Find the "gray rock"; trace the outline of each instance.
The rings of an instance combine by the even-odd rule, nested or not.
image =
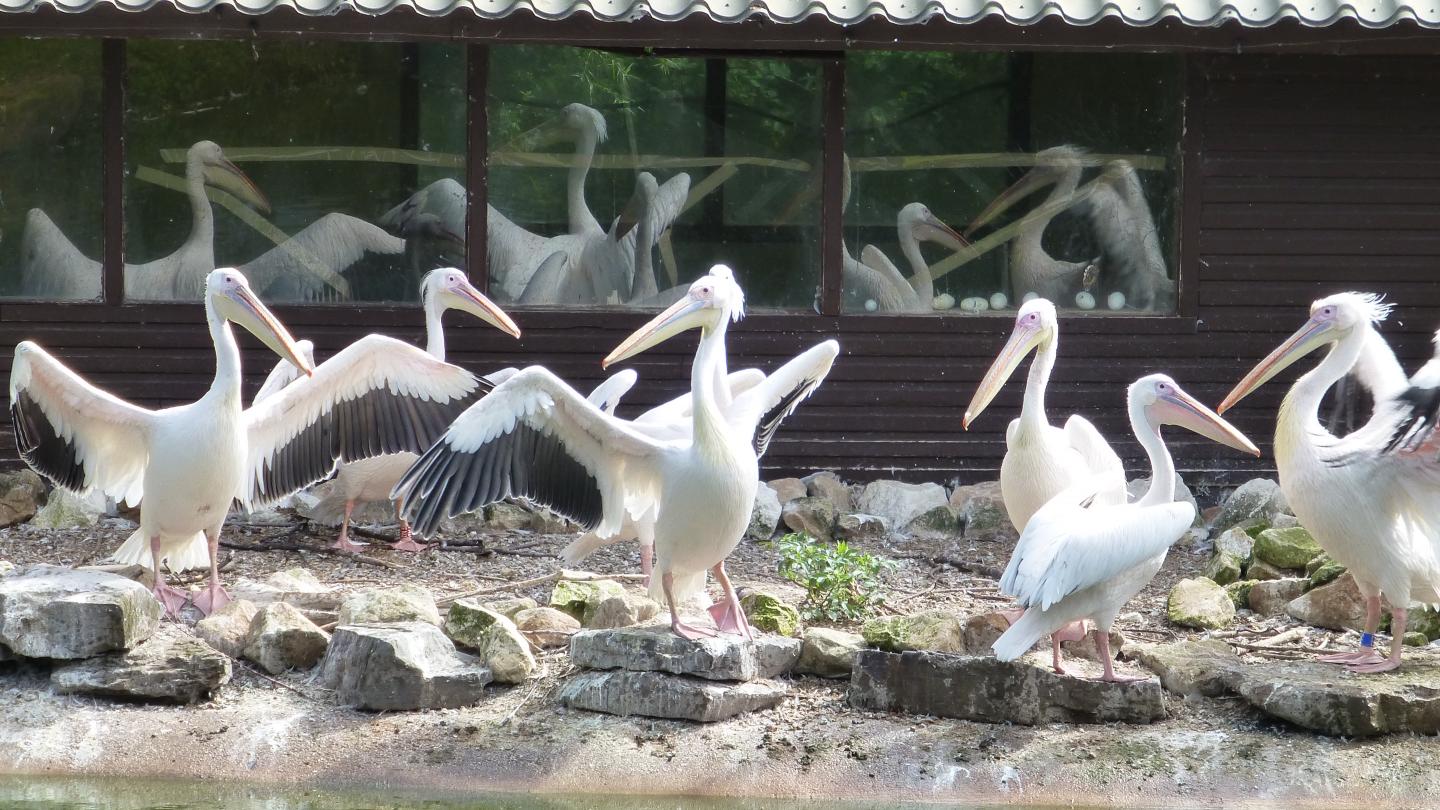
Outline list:
[[[878,617],[866,622],[862,627],[862,634],[868,644],[882,650],[897,652],[924,650],[954,653],[965,652],[964,629],[961,618],[951,611],[937,609],[908,615]]]
[[[321,666],[320,679],[325,686],[334,690],[341,704],[375,711],[457,708],[473,705],[484,697],[484,688],[492,679],[491,672],[473,657],[457,652],[452,642],[432,623],[418,621],[383,625],[340,626],[336,630]]]
[[[1336,630],[1351,629],[1364,632],[1366,611],[1364,599],[1355,583],[1352,575],[1347,572],[1329,584],[1310,590],[1289,603],[1284,611],[1292,617],[1311,625]]]
[[[452,605],[447,615],[444,630],[447,636],[459,646],[473,650],[490,670],[496,683],[521,683],[536,671],[538,665],[531,652],[529,643],[511,619],[472,600],[459,600]]]
[[[758,635],[753,643],[731,634],[691,641],[675,635],[666,623],[652,625],[606,630],[583,630],[570,637],[570,658],[574,665],[591,669],[623,669],[635,671],[655,671],[696,676],[709,680],[747,681],[775,677],[790,670],[799,658],[801,640],[771,635]]]
[[[105,512],[105,497],[96,491],[87,497],[78,496],[60,488],[55,488],[51,492],[44,505],[32,518],[31,523],[34,527],[53,529],[87,528],[95,526]]]
[[[1213,544],[1213,555],[1201,574],[1221,585],[1228,585],[1240,579],[1251,562],[1254,540],[1243,528],[1233,527],[1215,537]]]
[[[495,612],[505,616],[513,621],[521,611],[538,607],[538,603],[532,597],[514,597],[503,599],[494,600],[484,603],[485,607]]]
[[[956,488],[948,501],[958,509],[964,525],[964,535],[969,540],[987,542],[1012,542],[1018,538],[1019,534],[1010,521],[1005,507],[999,481],[990,481]]]
[[[1217,553],[1212,555],[1210,559],[1201,571],[1202,576],[1222,586],[1227,586],[1239,580],[1243,574],[1243,563],[1236,558],[1226,554]]]
[[[348,597],[341,603],[338,620],[338,625],[381,624],[421,621],[438,626],[441,620],[433,593],[422,586],[406,583],[395,586],[359,592]]]
[[[45,484],[39,476],[29,469],[0,474],[0,527],[7,527],[29,520],[37,513],[40,501],[45,491]]]
[[[1092,632],[1087,632],[1081,639],[1072,641],[1062,641],[1061,645],[1062,653],[1071,656],[1102,663],[1103,659],[1100,653]],[[1112,660],[1122,652],[1127,642],[1126,638],[1120,633],[1112,629],[1109,633],[1109,641]]]
[[[647,597],[627,592],[603,597],[589,616],[586,626],[592,629],[609,629],[632,626],[649,620],[662,613],[662,606]]]
[[[285,602],[275,602],[261,608],[252,620],[244,653],[245,658],[258,664],[270,674],[279,674],[292,669],[311,669],[321,660],[330,641],[330,635],[311,622],[299,609]]]
[[[1283,489],[1277,486],[1272,493],[1265,507],[1266,515],[1270,517],[1274,525],[1279,525],[1279,518],[1283,516],[1293,517],[1293,513]]]
[[[1272,716],[1322,734],[1347,737],[1362,737],[1393,733],[1432,735],[1440,733],[1440,663],[1434,655],[1408,654],[1403,669],[1380,676],[1347,677],[1330,665],[1306,662],[1264,662],[1242,668],[1232,689],[1256,708]]]
[[[847,541],[882,539],[889,534],[889,527],[885,519],[878,516],[860,513],[840,514],[836,524],[835,535],[836,539]]]
[[[259,605],[282,601],[307,610],[338,611],[345,596],[341,592],[321,582],[308,569],[297,567],[273,573],[263,581],[240,579],[233,583],[229,590],[234,598],[247,600]]]
[[[42,565],[0,579],[0,645],[23,657],[66,659],[84,658],[132,648],[152,635],[159,624],[164,609],[146,587],[129,579],[111,574]]]
[[[230,659],[202,641],[187,634],[176,625],[166,624],[160,627],[148,641],[126,652],[109,654],[61,666],[51,672],[51,684],[62,694],[77,693],[131,699],[191,704],[206,700],[232,677]]]
[[[1192,492],[1178,471],[1175,475],[1175,501],[1189,503],[1195,510],[1195,517],[1192,525],[1203,525],[1203,520],[1199,506]],[[1149,489],[1151,481],[1149,476],[1133,479],[1127,483],[1127,492],[1129,501],[1134,502],[1144,495]]]
[[[873,481],[865,486],[858,504],[860,511],[882,517],[893,527],[905,527],[916,517],[938,506],[944,506],[947,502],[945,489],[936,483],[911,484],[890,480]]]
[[[1259,581],[1255,580],[1240,580],[1223,586],[1237,609],[1249,609],[1249,593]]]
[[[807,485],[800,479],[791,477],[777,479],[767,482],[771,489],[775,491],[782,506],[797,498],[802,498],[808,495]]]
[[[1157,674],[1166,690],[1181,695],[1197,694],[1209,697],[1219,696],[1227,692],[1231,681],[1244,665],[1229,645],[1219,640],[1200,640],[1161,644],[1135,645],[1129,652],[1139,663]]]
[[[806,496],[796,498],[783,504],[781,518],[785,526],[792,531],[803,533],[816,540],[826,542],[833,540],[838,515],[833,504],[827,498]]]
[[[828,678],[849,677],[859,652],[865,648],[864,636],[832,628],[812,627],[805,630],[800,655],[794,669],[796,674],[811,674]]]
[[[904,533],[908,535],[935,536],[959,536],[964,525],[958,509],[948,504],[936,507],[918,516],[905,526]]]
[[[1244,521],[1256,518],[1266,519],[1268,514],[1267,510],[1274,494],[1280,488],[1273,479],[1257,478],[1246,482],[1232,492],[1226,500],[1211,526],[1212,531],[1217,533],[1222,532]]]
[[[745,537],[752,540],[762,541],[770,539],[774,535],[781,516],[782,506],[774,490],[762,482],[757,488],[751,520],[746,530]]]
[[[1261,531],[1256,539],[1254,550],[1255,557],[1280,569],[1293,570],[1301,570],[1313,559],[1323,553],[1321,548],[1307,530],[1299,526],[1288,528],[1269,528]]]
[[[1285,615],[1288,604],[1306,591],[1309,581],[1303,578],[1291,578],[1256,582],[1249,592],[1247,601],[1249,609],[1258,614],[1266,616]]]
[[[1157,679],[1128,683],[1109,683],[1060,675],[1023,661],[1001,662],[992,657],[946,655],[927,652],[889,653],[867,649],[859,654],[847,696],[850,703],[858,708],[1000,723],[1020,724],[1121,722],[1143,724],[1165,719],[1164,695]]]
[[[1167,617],[1173,624],[1203,629],[1218,629],[1228,626],[1234,619],[1235,609],[1232,599],[1221,586],[1206,578],[1201,577],[1182,580],[1175,585],[1170,592],[1167,603]]]
[[[582,624],[589,624],[602,601],[614,596],[623,596],[626,592],[621,584],[612,580],[573,580],[563,579],[558,581],[552,589],[549,605],[575,618]]]
[[[485,519],[488,527],[504,531],[529,530],[532,524],[533,516],[530,511],[517,504],[501,502],[485,507]]]
[[[240,658],[243,654],[250,632],[251,623],[259,611],[258,606],[248,600],[238,599],[229,602],[213,613],[197,622],[195,629],[196,635],[212,647],[232,658]]]
[[[560,688],[559,700],[568,707],[625,716],[634,715],[701,722],[714,722],[749,712],[775,707],[788,691],[782,684],[768,680],[731,684],[663,673],[616,670],[585,672],[573,677]]]
[[[1346,567],[1337,562],[1327,553],[1323,553],[1311,561],[1306,567],[1306,574],[1309,580],[1310,587],[1315,588],[1332,582],[1347,571]]]
[[[544,648],[562,647],[568,645],[571,636],[582,628],[580,622],[570,615],[551,607],[542,606],[537,608],[522,610],[513,617],[518,629],[537,646]]]
[[[798,609],[775,594],[743,587],[740,591],[741,604],[750,625],[763,632],[799,638],[803,627],[801,615]]]
[[[976,654],[985,654],[991,650],[993,644],[1010,627],[1010,622],[999,611],[969,616],[964,620],[962,633],[963,641],[962,647],[965,651]]]
[[[845,513],[853,510],[853,502],[850,487],[842,481],[834,472],[824,471],[812,474],[802,479],[806,486],[807,494],[814,497],[823,497],[829,500],[835,507],[838,512]]]
[[[1265,581],[1291,578],[1296,571],[1278,568],[1263,560],[1254,559],[1246,569],[1246,575],[1248,579]]]
[[[1233,527],[1216,534],[1213,543],[1215,553],[1233,556],[1241,561],[1242,566],[1248,564],[1252,557],[1255,540],[1243,527]]]

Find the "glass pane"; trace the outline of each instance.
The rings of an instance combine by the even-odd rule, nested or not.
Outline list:
[[[974,313],[1015,309],[1021,301],[1040,294],[1062,309],[1098,313],[1171,313],[1175,307],[1175,213],[1178,209],[1179,153],[1183,92],[1179,59],[1163,55],[866,53],[847,56],[847,169],[845,304],[847,311]]]
[[[101,298],[103,245],[101,103],[101,49],[99,41],[10,39],[0,49],[0,296],[53,300],[93,300]]]
[[[489,82],[490,147],[488,241],[491,291],[499,300],[538,305],[605,305],[662,306],[676,299],[690,281],[718,262],[732,266],[745,289],[750,308],[810,308],[815,300],[820,268],[819,232],[820,66],[817,61],[784,59],[656,58],[552,46],[494,47]]]
[[[205,274],[216,265],[239,267],[263,298],[270,301],[396,301],[417,299],[420,277],[433,267],[464,264],[464,200],[448,193],[464,178],[465,114],[464,48],[450,45],[133,41],[129,46],[129,91],[127,117],[126,296],[142,300],[198,298]]]

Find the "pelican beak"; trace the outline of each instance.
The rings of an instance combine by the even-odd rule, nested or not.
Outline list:
[[[203,169],[205,184],[226,191],[263,214],[270,214],[271,208],[268,199],[248,176],[230,160],[222,158],[218,163],[206,163]]]
[[[993,399],[1028,353],[1041,344],[1047,336],[1043,327],[1028,326],[1017,323],[1012,335],[983,378],[964,415],[963,426],[968,430],[971,422],[977,418]]]
[[[602,361],[602,369],[634,356],[687,330],[704,326],[707,322],[703,314],[706,308],[705,303],[688,295],[665,310],[628,337]]]
[[[457,289],[450,291],[452,298],[451,307],[469,313],[515,338],[521,338],[521,330],[509,316],[497,305],[467,281]]]
[[[963,236],[932,214],[920,223],[916,238],[937,243],[952,251],[958,251],[970,245],[969,241]]]
[[[266,346],[308,376],[314,373],[313,365],[291,335],[268,308],[256,298],[253,292],[246,286],[238,286],[219,296],[219,301],[231,305],[225,307],[224,317],[249,331],[262,341]]]
[[[1261,453],[1257,447],[1237,429],[1217,414],[1176,386],[1171,393],[1161,396],[1150,407],[1153,417],[1159,423],[1182,427],[1216,442],[1258,457]]]
[[[999,195],[968,225],[965,231],[967,237],[1019,201],[1054,181],[1051,173],[1040,171],[1038,167],[1031,170]]]
[[[1327,321],[1317,321],[1312,318],[1280,346],[1273,351],[1250,371],[1225,398],[1217,409],[1222,414],[1290,365],[1319,348],[1333,341],[1334,323]]]
[[[518,149],[526,151],[534,151],[570,139],[574,135],[567,125],[561,120],[551,120],[540,124],[522,133],[516,137],[514,143]]]

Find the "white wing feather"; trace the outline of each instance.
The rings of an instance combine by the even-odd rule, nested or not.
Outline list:
[[[1082,458],[1091,475],[1090,480],[1096,483],[1096,503],[1103,505],[1118,505],[1126,503],[1126,479],[1123,464],[1109,443],[1090,421],[1079,415],[1072,415],[1067,419],[1064,429],[1065,438],[1070,445]]]

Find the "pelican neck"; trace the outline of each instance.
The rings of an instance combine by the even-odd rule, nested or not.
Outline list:
[[[919,242],[910,228],[900,228],[899,239],[902,253],[910,264],[913,274],[912,278],[906,282],[917,298],[919,303],[926,308],[930,307],[933,300],[933,278],[921,250]]]
[[[692,367],[691,381],[692,387],[692,434],[696,445],[723,444],[726,434],[726,423],[719,409],[716,391],[726,372],[725,344],[728,316],[721,312],[716,326],[703,329],[701,338]]]
[[[582,129],[576,145],[575,158],[568,175],[567,192],[571,234],[598,232],[602,230],[598,221],[589,210],[585,196],[585,182],[592,163],[598,140],[597,136],[591,129]]]
[[[1335,341],[1323,360],[1314,368],[1297,379],[1282,401],[1276,424],[1276,448],[1277,454],[1293,449],[1309,432],[1318,431],[1325,432],[1319,418],[1319,407],[1327,391],[1353,368],[1360,356],[1371,328],[1367,320],[1352,329],[1350,333]]]
[[[204,399],[211,400],[234,401],[238,407],[241,384],[240,355],[231,324],[216,311],[213,299],[207,292],[205,298],[207,321],[216,357],[216,374]]]
[[[426,342],[426,352],[441,362],[446,361],[446,347],[442,321],[443,317],[444,307],[438,303],[436,294],[425,295],[423,305],[425,316]]]
[[[1037,347],[1027,378],[1020,419],[1020,430],[1023,435],[1037,436],[1050,426],[1045,410],[1045,395],[1058,352],[1058,329],[1050,328],[1047,335]]]
[[[1149,488],[1137,503],[1140,507],[1171,503],[1175,498],[1175,481],[1176,473],[1172,457],[1161,435],[1159,425],[1155,424],[1146,407],[1139,402],[1133,389],[1128,397],[1128,408],[1132,431],[1144,449],[1150,462],[1151,479]]]

